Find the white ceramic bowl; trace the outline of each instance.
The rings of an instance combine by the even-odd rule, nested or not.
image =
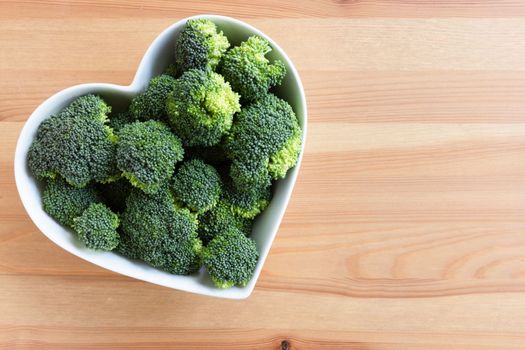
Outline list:
[[[295,183],[304,150],[307,121],[307,109],[303,87],[297,71],[286,54],[274,41],[258,30],[243,22],[228,17],[209,15],[190,17],[211,19],[227,36],[233,44],[237,44],[255,34],[265,37],[271,44],[274,50],[268,55],[272,59],[279,58],[287,65],[287,74],[282,86],[276,90],[276,94],[289,102],[297,115],[303,131],[303,149],[296,166],[288,172],[286,178],[277,182],[274,187],[274,194],[270,205],[256,220],[251,237],[256,241],[260,256],[254,276],[248,285],[242,288],[216,289],[204,269],[191,276],[177,276],[156,269],[142,263],[130,260],[111,252],[100,252],[87,249],[78,241],[70,230],[60,225],[44,212],[41,203],[41,184],[29,173],[26,163],[26,158],[29,147],[34,138],[38,127],[42,121],[66,106],[74,99],[85,94],[93,93],[101,95],[114,109],[125,108],[131,98],[144,89],[151,78],[161,73],[173,60],[175,39],[189,18],[179,21],[162,32],[149,47],[141,62],[131,85],[123,86],[102,83],[84,84],[71,87],[57,93],[46,100],[34,111],[25,124],[18,140],[15,157],[15,175],[17,188],[25,209],[37,227],[52,241],[67,251],[87,261],[121,274],[167,287],[210,296],[237,299],[247,298],[253,290],[285,211]]]

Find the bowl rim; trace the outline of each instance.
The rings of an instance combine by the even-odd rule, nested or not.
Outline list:
[[[158,34],[148,47],[141,60],[135,72],[132,82],[128,85],[121,85],[106,83],[95,83],[79,84],[60,90],[39,104],[26,120],[17,140],[14,161],[14,171],[16,187],[20,198],[27,213],[40,232],[62,249],[82,259],[113,272],[140,280],[170,288],[203,295],[233,299],[245,299],[252,293],[275,237],[287,207],[294,187],[305,149],[308,119],[306,99],[303,85],[297,70],[292,61],[281,47],[271,38],[260,30],[247,23],[231,17],[208,14],[201,14],[184,18],[172,24]],[[261,253],[257,267],[251,280],[245,287],[236,287],[225,289],[203,286],[197,290],[190,286],[175,286],[163,280],[159,281],[152,278],[143,278],[112,267],[104,263],[96,256],[92,257],[79,255],[75,250],[61,244],[53,234],[49,233],[35,213],[29,199],[25,194],[25,181],[31,181],[31,177],[26,170],[26,157],[27,153],[26,140],[37,129],[39,124],[34,117],[43,113],[73,91],[85,91],[84,93],[95,90],[110,90],[130,94],[135,94],[142,90],[143,80],[150,81],[144,77],[145,68],[153,62],[151,58],[159,49],[167,36],[172,35],[171,32],[184,25],[189,19],[208,19],[212,21],[219,20],[240,27],[254,35],[258,35],[269,41],[273,49],[277,52],[290,68],[288,74],[292,74],[296,82],[299,95],[299,104],[303,111],[300,117],[302,132],[302,143],[296,166],[288,172],[286,177],[292,184],[281,190],[285,192],[285,202],[280,206],[275,218],[276,225],[268,238],[269,246]],[[32,181],[37,181],[33,177]]]

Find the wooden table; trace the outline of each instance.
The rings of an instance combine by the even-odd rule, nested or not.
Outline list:
[[[151,1],[113,0],[90,5],[85,1],[0,1],[0,349],[163,349],[167,348],[246,349],[473,349],[525,349],[525,35],[525,4],[520,0],[362,1],[305,0],[301,1],[261,0],[250,5],[245,1]],[[23,209],[14,184],[13,155],[18,133],[32,110],[49,95],[71,85],[87,82],[129,83],[142,56],[152,39],[172,22],[197,13],[216,13],[238,17],[263,30],[277,41],[296,63],[304,82],[310,111],[309,135],[302,169],[289,207],[254,293],[246,301],[230,301],[188,294],[130,279],[91,265],[61,250],[38,232]]]

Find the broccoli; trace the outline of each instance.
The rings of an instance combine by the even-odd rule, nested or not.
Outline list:
[[[221,63],[220,72],[231,85],[234,91],[238,92],[242,97],[243,101],[254,101],[263,97],[271,87],[280,85],[286,73],[286,69],[284,63],[279,60],[275,60],[273,64],[269,64],[269,60],[264,56],[272,50],[269,42],[258,36],[252,36],[238,46],[232,48],[225,54]]]
[[[176,82],[173,92],[168,96],[167,105],[167,111],[172,127],[180,138],[185,146],[212,146],[218,144],[222,136],[231,128],[234,113],[240,111],[239,95],[232,91],[229,84],[225,82],[222,76],[213,72],[197,70],[188,70]]]
[[[200,160],[195,159],[185,162],[179,169],[174,178],[173,185],[173,191],[176,198],[183,204],[193,211],[200,213],[208,210],[214,206],[218,201],[221,193],[221,180],[219,175],[215,169],[210,165],[206,164]]]
[[[223,188],[223,200],[225,203],[235,215],[248,219],[252,219],[264,210],[269,205],[271,198],[271,187],[257,187],[249,189],[248,188],[241,190],[236,188],[232,182],[232,180],[225,182]]]
[[[248,238],[236,229],[233,229],[215,237],[209,243],[203,250],[203,262],[212,280],[217,287],[222,288],[229,288],[236,285],[242,287],[246,286],[253,276],[258,260],[258,253],[255,242],[252,239]]]
[[[27,154],[28,168],[37,179],[44,180],[42,195],[42,208],[59,223],[72,229],[87,248],[114,252],[172,274],[187,275],[206,269],[215,285],[220,288],[247,285],[255,272],[259,256],[255,241],[249,238],[255,218],[268,207],[272,198],[272,185],[296,165],[302,145],[303,132],[291,106],[270,92],[285,80],[286,66],[282,61],[274,59],[269,41],[254,35],[231,49],[228,39],[210,20],[190,19],[174,40],[175,56],[166,59],[163,72],[151,79],[143,91],[132,98],[127,109],[119,103],[112,109],[100,96],[90,95],[79,97],[41,123]]]
[[[133,189],[127,200],[127,207],[122,216],[122,227],[125,237],[125,246],[118,250],[127,255],[131,255],[142,260],[151,265],[171,273],[186,275],[196,271],[200,266],[200,255],[202,244],[197,235],[198,222],[195,216],[187,209],[177,207],[171,194],[167,188],[163,187],[156,194],[147,194],[137,189]]]
[[[261,160],[252,160],[248,161],[242,160],[234,160],[230,167],[229,173],[235,187],[238,191],[250,190],[254,188],[265,188],[271,185],[271,179],[268,168],[268,161],[265,159]]]
[[[176,76],[177,78],[177,69],[175,64],[169,64],[164,71],[163,74],[171,76],[175,78]]]
[[[157,191],[163,183],[170,179],[173,173],[176,162],[182,160],[183,156],[183,149],[180,140],[170,130],[166,125],[161,122],[151,120],[144,122],[135,122],[126,126],[118,133],[119,137],[119,142],[117,148],[117,166],[122,172],[123,176],[127,178],[133,186],[137,187],[148,193],[153,193]]]
[[[162,75],[152,78],[146,89],[132,99],[129,109],[132,117],[139,120],[144,120],[155,119],[162,120],[166,115],[166,100],[169,93],[173,90],[175,80],[176,79],[169,75]]]
[[[116,137],[111,129],[107,124],[108,120],[107,115],[111,109],[100,97],[93,95],[86,95],[76,99],[67,107],[59,113],[48,118],[39,126],[36,137],[29,149],[27,161],[30,171],[39,178],[54,178],[58,175],[62,176],[70,185],[81,188],[85,186],[91,181],[105,182],[114,179],[117,172],[115,159]]]
[[[119,225],[119,220],[118,216],[102,203],[93,203],[78,217],[73,219],[73,227],[79,238],[87,247],[92,249],[109,251],[114,249],[119,244],[119,235],[116,230]]]
[[[210,210],[202,214],[198,217],[199,225],[198,232],[200,238],[206,246],[214,237],[232,229],[238,229],[247,236],[251,234],[252,225],[252,221],[233,215],[229,205],[222,201],[218,201],[220,202]]]
[[[186,26],[178,36],[175,45],[175,60],[178,72],[180,74],[191,69],[201,69],[199,70],[213,69],[216,67],[225,51],[229,48],[230,45],[227,38],[220,31],[218,34],[216,25],[211,21],[204,19],[193,19],[187,21]]]
[[[120,179],[110,183],[106,184],[100,184],[96,187],[100,194],[105,204],[113,211],[117,213],[123,212],[125,208],[125,201],[131,190],[132,186],[128,180],[124,178],[120,178]]]
[[[283,178],[286,174],[287,170],[295,165],[301,149],[301,139],[302,133],[296,117],[290,105],[285,101],[272,94],[268,94],[256,102],[246,107],[238,114],[229,134],[225,140],[225,150],[228,157],[238,163],[232,171],[236,174],[242,173],[244,178],[249,177],[246,173],[253,172],[253,179],[261,179],[262,175],[261,164],[267,164],[268,173],[274,179]]]
[[[138,247],[133,244],[130,238],[123,230],[121,224],[117,230],[119,234],[119,242],[117,246],[114,250],[118,253],[128,258],[135,260],[141,260],[141,253]]]
[[[125,111],[121,112],[114,115],[110,115],[109,120],[109,126],[114,130],[112,131],[117,132],[125,126],[135,121],[129,112]]]
[[[60,177],[48,181],[42,195],[43,210],[61,224],[71,227],[73,223],[73,219],[79,216],[92,204],[100,201],[100,197],[96,190],[90,185],[83,188],[77,188],[70,185]]]

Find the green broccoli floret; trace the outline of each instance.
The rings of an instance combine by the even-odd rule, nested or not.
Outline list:
[[[248,190],[255,188],[265,188],[271,185],[271,179],[268,168],[268,162],[266,159],[260,160],[246,160],[234,160],[231,165],[229,172],[229,174],[232,179],[235,188],[241,191]]]
[[[173,77],[177,77],[177,69],[175,64],[171,64],[165,69],[163,74],[168,75]]]
[[[112,180],[117,172],[115,158],[116,138],[108,124],[107,114],[111,109],[100,97],[93,95],[87,95],[74,100],[71,104],[59,113],[47,119],[39,126],[36,137],[29,149],[28,156],[28,167],[33,174],[41,178],[53,178],[60,174],[68,183],[76,187],[85,187],[91,180],[103,182]]]
[[[206,164],[200,160],[195,159],[185,162],[179,169],[177,173],[174,177],[173,186],[173,191],[176,199],[193,211],[201,213],[210,209],[218,202],[221,192],[221,180],[219,175],[213,166]]]
[[[117,149],[117,164],[123,175],[130,181],[132,185],[139,188],[148,193],[154,193],[172,176],[176,162],[182,160],[184,152],[180,141],[163,122],[151,121],[133,123],[126,126],[119,132],[119,141]]]
[[[220,202],[210,210],[198,216],[199,225],[198,232],[200,238],[206,246],[215,236],[229,231],[232,229],[237,229],[247,236],[251,234],[252,225],[252,221],[233,215],[229,205],[222,201],[218,201]]]
[[[225,204],[229,206],[230,210],[236,215],[248,219],[252,219],[264,210],[269,205],[271,198],[271,187],[260,187],[240,189],[234,186],[231,180],[224,182],[223,191],[223,200]]]
[[[203,71],[194,69],[186,72],[176,81],[174,91],[169,95],[167,103],[167,110],[171,125],[185,146],[212,146],[218,144],[221,138],[231,127],[234,113],[240,111],[239,95],[233,92],[229,84],[225,82],[222,76],[210,71]]]
[[[203,161],[208,164],[215,165],[220,165],[228,161],[223,149],[220,145],[216,145],[209,147],[191,147],[185,148],[185,159],[188,160],[195,159],[199,159]]]
[[[96,187],[102,198],[105,204],[113,211],[117,213],[120,213],[124,211],[126,204],[126,199],[130,192],[131,192],[132,186],[128,180],[124,178],[120,178],[120,179],[110,183],[106,184],[99,184]]]
[[[107,251],[113,250],[119,244],[119,234],[116,232],[120,222],[118,216],[102,203],[93,203],[78,217],[73,220],[73,227],[79,238],[88,248]]]
[[[162,188],[155,194],[147,194],[135,188],[127,199],[127,207],[122,216],[122,229],[125,235],[125,246],[120,251],[127,255],[131,254],[153,266],[175,274],[186,275],[196,271],[200,266],[200,255],[202,244],[197,235],[197,229],[198,223],[196,217],[187,209],[177,207],[171,194],[166,188]]]
[[[161,75],[151,79],[148,86],[144,91],[133,98],[129,108],[131,116],[139,120],[145,120],[154,119],[163,120],[166,115],[166,100],[169,93],[173,91],[175,79],[169,75]]]
[[[175,60],[179,74],[191,69],[198,69],[203,70],[215,68],[219,62],[221,57],[230,45],[227,39],[222,32],[217,32],[217,26],[212,22],[205,19],[193,19],[187,21],[186,25],[177,38],[175,46]]]
[[[121,112],[114,115],[110,115],[109,120],[109,126],[114,130],[112,131],[117,132],[125,126],[135,121],[135,120],[128,111],[123,111],[125,112]]]
[[[246,181],[234,174],[241,174],[243,178],[250,178],[249,173],[253,173],[252,179],[261,179],[264,173],[261,169],[262,164],[267,164],[267,171],[273,179],[283,178],[286,174],[287,170],[295,165],[301,149],[301,137],[302,133],[296,117],[290,105],[285,101],[272,94],[268,94],[261,99],[245,108],[238,114],[229,134],[225,140],[225,150],[228,157],[234,161],[236,169],[232,169],[235,183]]]
[[[265,55],[271,51],[272,49],[268,41],[258,36],[252,36],[238,46],[231,48],[224,56],[221,63],[220,72],[231,85],[234,91],[238,92],[242,97],[243,101],[254,101],[263,97],[268,92],[271,87],[280,85],[286,73],[286,69],[284,63],[279,60],[275,60],[271,65]]]
[[[100,201],[99,195],[94,188],[90,185],[83,188],[77,188],[68,184],[61,178],[56,178],[48,181],[42,195],[43,210],[61,224],[71,227],[73,223],[73,219],[79,216],[92,204]]]
[[[203,251],[203,262],[212,280],[217,287],[222,288],[229,288],[236,285],[243,287],[247,285],[251,279],[255,270],[259,255],[254,241],[247,237],[237,230],[234,229],[214,237]]]
[[[129,236],[123,230],[121,224],[117,230],[120,236],[118,244],[114,251],[130,259],[137,260],[141,260],[141,254],[138,247],[135,246]]]

